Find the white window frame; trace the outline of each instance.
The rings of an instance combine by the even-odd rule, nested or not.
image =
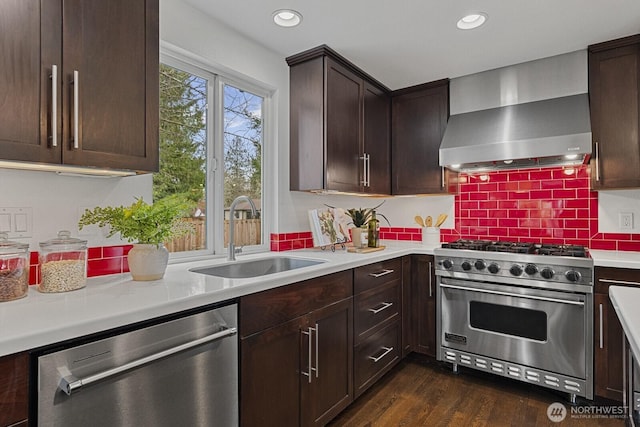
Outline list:
[[[223,90],[225,83],[263,97],[262,116],[262,163],[261,244],[243,248],[244,253],[264,252],[270,250],[271,225],[276,207],[274,201],[275,182],[273,178],[275,173],[274,159],[277,154],[274,135],[275,119],[273,100],[275,90],[262,83],[229,69],[213,64],[205,59],[173,46],[161,42],[160,55],[160,63],[180,69],[208,80],[207,119],[207,150],[206,201],[207,205],[206,232],[207,248],[202,250],[170,253],[170,262],[176,262],[212,256],[226,256],[227,250],[224,245],[224,156],[223,113],[217,113],[223,111]]]

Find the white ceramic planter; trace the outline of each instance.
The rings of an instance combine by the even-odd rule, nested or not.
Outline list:
[[[167,249],[163,245],[157,246],[153,244],[134,244],[128,255],[128,261],[129,269],[134,281],[149,281],[161,279],[164,275],[168,263],[169,253]]]

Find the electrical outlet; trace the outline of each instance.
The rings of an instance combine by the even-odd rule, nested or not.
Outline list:
[[[620,212],[619,215],[619,228],[625,230],[633,229],[633,213],[626,212]]]

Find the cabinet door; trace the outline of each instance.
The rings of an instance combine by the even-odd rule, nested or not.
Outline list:
[[[21,422],[25,425],[28,414],[28,353],[21,353],[0,358],[0,426],[11,425]]]
[[[591,161],[592,189],[627,188],[640,187],[640,168],[639,113],[640,43],[589,53],[589,82],[592,135],[594,143]]]
[[[615,311],[607,294],[594,294],[594,310],[595,314],[594,325],[594,376],[595,394],[613,400],[622,401],[623,385],[623,330]]]
[[[363,169],[363,163],[360,159],[361,155],[362,115],[362,106],[363,80],[359,77],[327,56],[326,61],[326,95],[325,126],[326,140],[325,144],[326,156],[326,189],[340,191],[360,191]]]
[[[59,163],[61,159],[60,149],[61,141],[57,140],[57,147],[53,147],[53,139],[48,139],[56,129],[58,138],[61,130],[60,111],[61,75],[55,83],[50,77],[54,64],[61,74],[61,3],[57,1],[33,0],[3,0],[0,4],[0,157],[4,160],[36,161],[51,163]],[[54,106],[59,114],[56,126],[52,126],[52,114]],[[58,99],[57,105],[52,105],[52,95],[54,91],[54,83]]]
[[[310,329],[312,340],[312,356],[309,366],[312,372],[311,382],[303,382],[301,387],[302,393],[301,407],[302,413],[302,425],[324,425],[350,404],[353,400],[353,299],[349,298],[311,313]],[[306,370],[306,366],[302,366],[301,370]]]
[[[414,337],[414,351],[434,357],[436,356],[436,291],[435,272],[433,264],[434,260],[432,256],[414,256],[412,260],[412,277],[411,284],[412,288],[414,317],[413,319]]]
[[[242,426],[295,426],[300,424],[300,385],[308,380],[301,374],[306,371],[306,357],[309,339],[302,331],[307,329],[308,316],[302,316],[290,321],[244,338],[240,339],[240,421]],[[301,355],[305,355],[305,366],[302,366]]]
[[[150,171],[158,171],[159,59],[159,9],[158,0],[112,0],[107,2],[98,0],[63,0],[63,61],[65,69],[63,77],[66,88],[63,95],[64,138],[63,163],[69,164]],[[77,91],[77,105],[74,96]],[[77,80],[73,75],[77,70]]]
[[[425,194],[444,193],[448,192],[447,180],[448,176],[445,170],[439,166],[439,148],[447,123],[449,111],[449,86],[447,81],[436,85],[428,85],[423,89],[401,93],[392,97],[392,193],[397,195],[408,194]]]
[[[364,148],[363,153],[369,156],[369,163],[367,167],[368,186],[363,187],[363,192],[378,194],[390,194],[391,179],[390,174],[391,167],[390,144],[390,97],[380,89],[365,81],[364,86]]]
[[[622,402],[623,382],[623,348],[622,343],[623,331],[614,308],[609,298],[608,293],[610,286],[629,286],[640,287],[640,270],[605,267],[595,267],[594,304],[594,389],[596,395]]]

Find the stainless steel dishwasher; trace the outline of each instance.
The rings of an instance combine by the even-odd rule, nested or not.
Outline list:
[[[237,304],[231,304],[108,337],[62,349],[54,349],[48,354],[37,355],[37,422],[39,426],[232,426],[238,425],[238,375]]]

